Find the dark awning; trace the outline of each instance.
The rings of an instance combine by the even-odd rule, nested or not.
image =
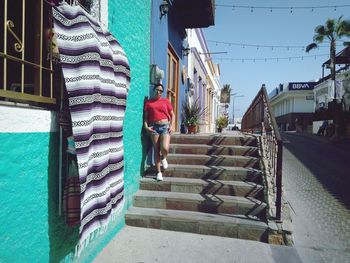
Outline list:
[[[341,64],[350,64],[350,47],[347,47],[343,49],[343,50],[336,54],[336,63],[334,63],[338,65]],[[329,65],[330,65],[330,59],[325,62],[324,62],[322,66]]]
[[[203,28],[211,26],[215,24],[214,18],[215,16],[215,0],[174,0],[174,6],[176,10],[178,17],[185,28]]]

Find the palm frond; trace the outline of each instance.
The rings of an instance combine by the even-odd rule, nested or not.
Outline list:
[[[307,45],[305,49],[306,52],[308,52],[313,49],[317,48],[319,46],[315,43],[310,43],[312,44]]]
[[[335,31],[335,27],[336,23],[334,19],[327,19],[326,23],[325,24],[326,33],[327,35],[331,34]]]
[[[231,92],[230,84],[224,84],[223,86],[223,90],[224,90],[229,93]]]
[[[326,29],[324,25],[318,25],[314,30],[315,33],[321,35],[326,35]]]
[[[324,39],[326,35],[318,34],[316,34],[313,38],[313,40],[317,43],[323,43]]]

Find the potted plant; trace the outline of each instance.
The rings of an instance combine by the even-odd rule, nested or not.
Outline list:
[[[205,115],[206,111],[206,109],[202,109],[202,108],[199,103],[199,99],[197,98],[196,100],[191,103],[189,102],[191,101],[187,100],[182,104],[182,109],[184,121],[184,125],[187,127],[188,133],[196,133],[197,129],[197,126],[201,118]]]
[[[218,132],[222,132],[222,129],[227,127],[228,125],[228,118],[225,116],[220,116],[220,117],[216,119],[216,124],[218,131]]]

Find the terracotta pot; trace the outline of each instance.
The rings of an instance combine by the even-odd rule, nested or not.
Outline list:
[[[197,130],[197,126],[195,125],[191,125],[187,126],[187,131],[188,129],[187,133],[190,134],[195,134]]]

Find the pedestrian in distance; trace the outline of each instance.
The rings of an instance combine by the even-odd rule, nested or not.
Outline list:
[[[318,133],[317,131],[317,135],[326,136],[328,135],[328,129],[329,125],[327,120],[324,120],[322,124],[319,128]]]
[[[147,132],[150,136],[154,149],[155,159],[155,163],[157,171],[156,179],[159,181],[163,180],[161,166],[162,165],[163,169],[167,169],[168,165],[166,158],[169,152],[170,136],[172,134],[175,117],[172,105],[167,98],[162,98],[162,96],[164,89],[162,84],[156,84],[153,89],[154,95],[152,99],[145,101],[144,112],[144,127]]]

